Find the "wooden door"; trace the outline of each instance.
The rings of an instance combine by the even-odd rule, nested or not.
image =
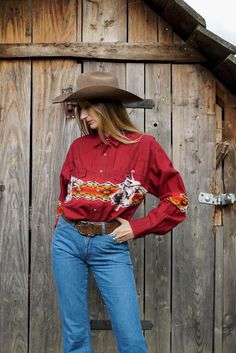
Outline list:
[[[59,173],[69,145],[80,133],[75,119],[66,119],[62,105],[51,105],[51,100],[65,88],[72,87],[75,91],[77,74],[90,70],[110,70],[118,76],[120,87],[126,88],[143,97],[153,99],[155,104],[152,110],[138,109],[127,109],[131,118],[141,130],[156,136],[182,175],[188,191],[190,204],[186,221],[164,236],[151,235],[130,244],[142,320],[151,320],[153,328],[144,332],[151,353],[233,353],[236,347],[235,276],[235,205],[216,212],[213,206],[199,204],[198,199],[199,192],[236,192],[235,188],[235,105],[235,99],[219,84],[209,72],[199,65],[188,65],[139,62],[84,60],[65,58],[2,60],[0,64],[0,257],[0,318],[0,353],[35,353],[62,352],[59,313],[50,265],[50,248],[59,189]],[[0,34],[2,43],[129,42],[157,42],[171,45],[181,41],[167,24],[142,1],[69,1],[58,0],[34,2],[28,0],[19,2],[11,1],[11,6],[0,6],[1,26]],[[90,275],[90,320],[105,320],[109,318],[94,279]],[[113,332],[109,330],[92,330],[94,353],[116,352]],[[230,149],[220,167],[216,170],[216,142],[218,138],[229,141]],[[149,194],[144,204],[140,206],[134,218],[142,217],[158,204],[158,200]],[[221,120],[221,137],[217,129]]]

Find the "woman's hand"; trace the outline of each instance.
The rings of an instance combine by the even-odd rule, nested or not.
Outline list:
[[[121,223],[121,225],[115,229],[115,230],[111,233],[117,237],[115,238],[117,242],[122,242],[127,241],[134,238],[134,235],[132,229],[128,220],[119,217],[115,218]]]

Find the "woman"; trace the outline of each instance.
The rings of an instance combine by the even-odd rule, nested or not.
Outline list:
[[[122,103],[140,101],[140,97],[119,88],[117,79],[113,74],[106,72],[90,72],[79,75],[78,82],[79,89],[75,93],[56,97],[54,104],[69,101],[78,103],[78,121],[83,136],[76,139],[72,142],[62,167],[60,178],[60,193],[58,202],[57,215],[51,249],[52,270],[54,275],[62,324],[63,344],[64,353],[93,353],[87,297],[88,283],[88,269],[92,272],[102,296],[110,318],[119,353],[149,353],[141,328],[139,307],[132,263],[129,250],[129,241],[143,237],[151,233],[164,235],[186,218],[187,199],[185,187],[178,171],[174,169],[170,160],[160,145],[153,136],[141,132],[132,124]],[[134,220],[130,219],[148,192],[160,198],[160,204],[150,211],[147,216]]]

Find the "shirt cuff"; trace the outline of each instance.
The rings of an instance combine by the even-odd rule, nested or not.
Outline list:
[[[148,216],[132,220],[129,221],[131,227],[134,235],[134,239],[141,238],[139,237],[143,237],[146,235],[151,233],[150,228],[150,223],[148,217],[146,217]]]
[[[158,207],[150,211],[147,216],[133,220],[129,220],[134,235],[134,239],[140,238],[152,233],[158,235],[163,235],[167,233],[175,227],[179,223],[186,219],[186,209],[182,210],[171,202],[165,199],[160,202]]]

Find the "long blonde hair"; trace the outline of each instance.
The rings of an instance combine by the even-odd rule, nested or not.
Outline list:
[[[125,136],[125,132],[141,132],[131,121],[125,108],[120,101],[110,100],[104,100],[93,99],[80,102],[77,106],[77,110],[76,119],[81,131],[82,135],[91,135],[97,133],[103,142],[107,145],[104,132],[106,131],[110,136],[123,143],[128,144],[134,143],[138,142],[141,137],[137,139],[133,140]],[[99,125],[97,131],[92,130],[85,120],[86,119],[80,120],[80,114],[82,109],[87,109],[90,108],[97,113],[101,123]]]

